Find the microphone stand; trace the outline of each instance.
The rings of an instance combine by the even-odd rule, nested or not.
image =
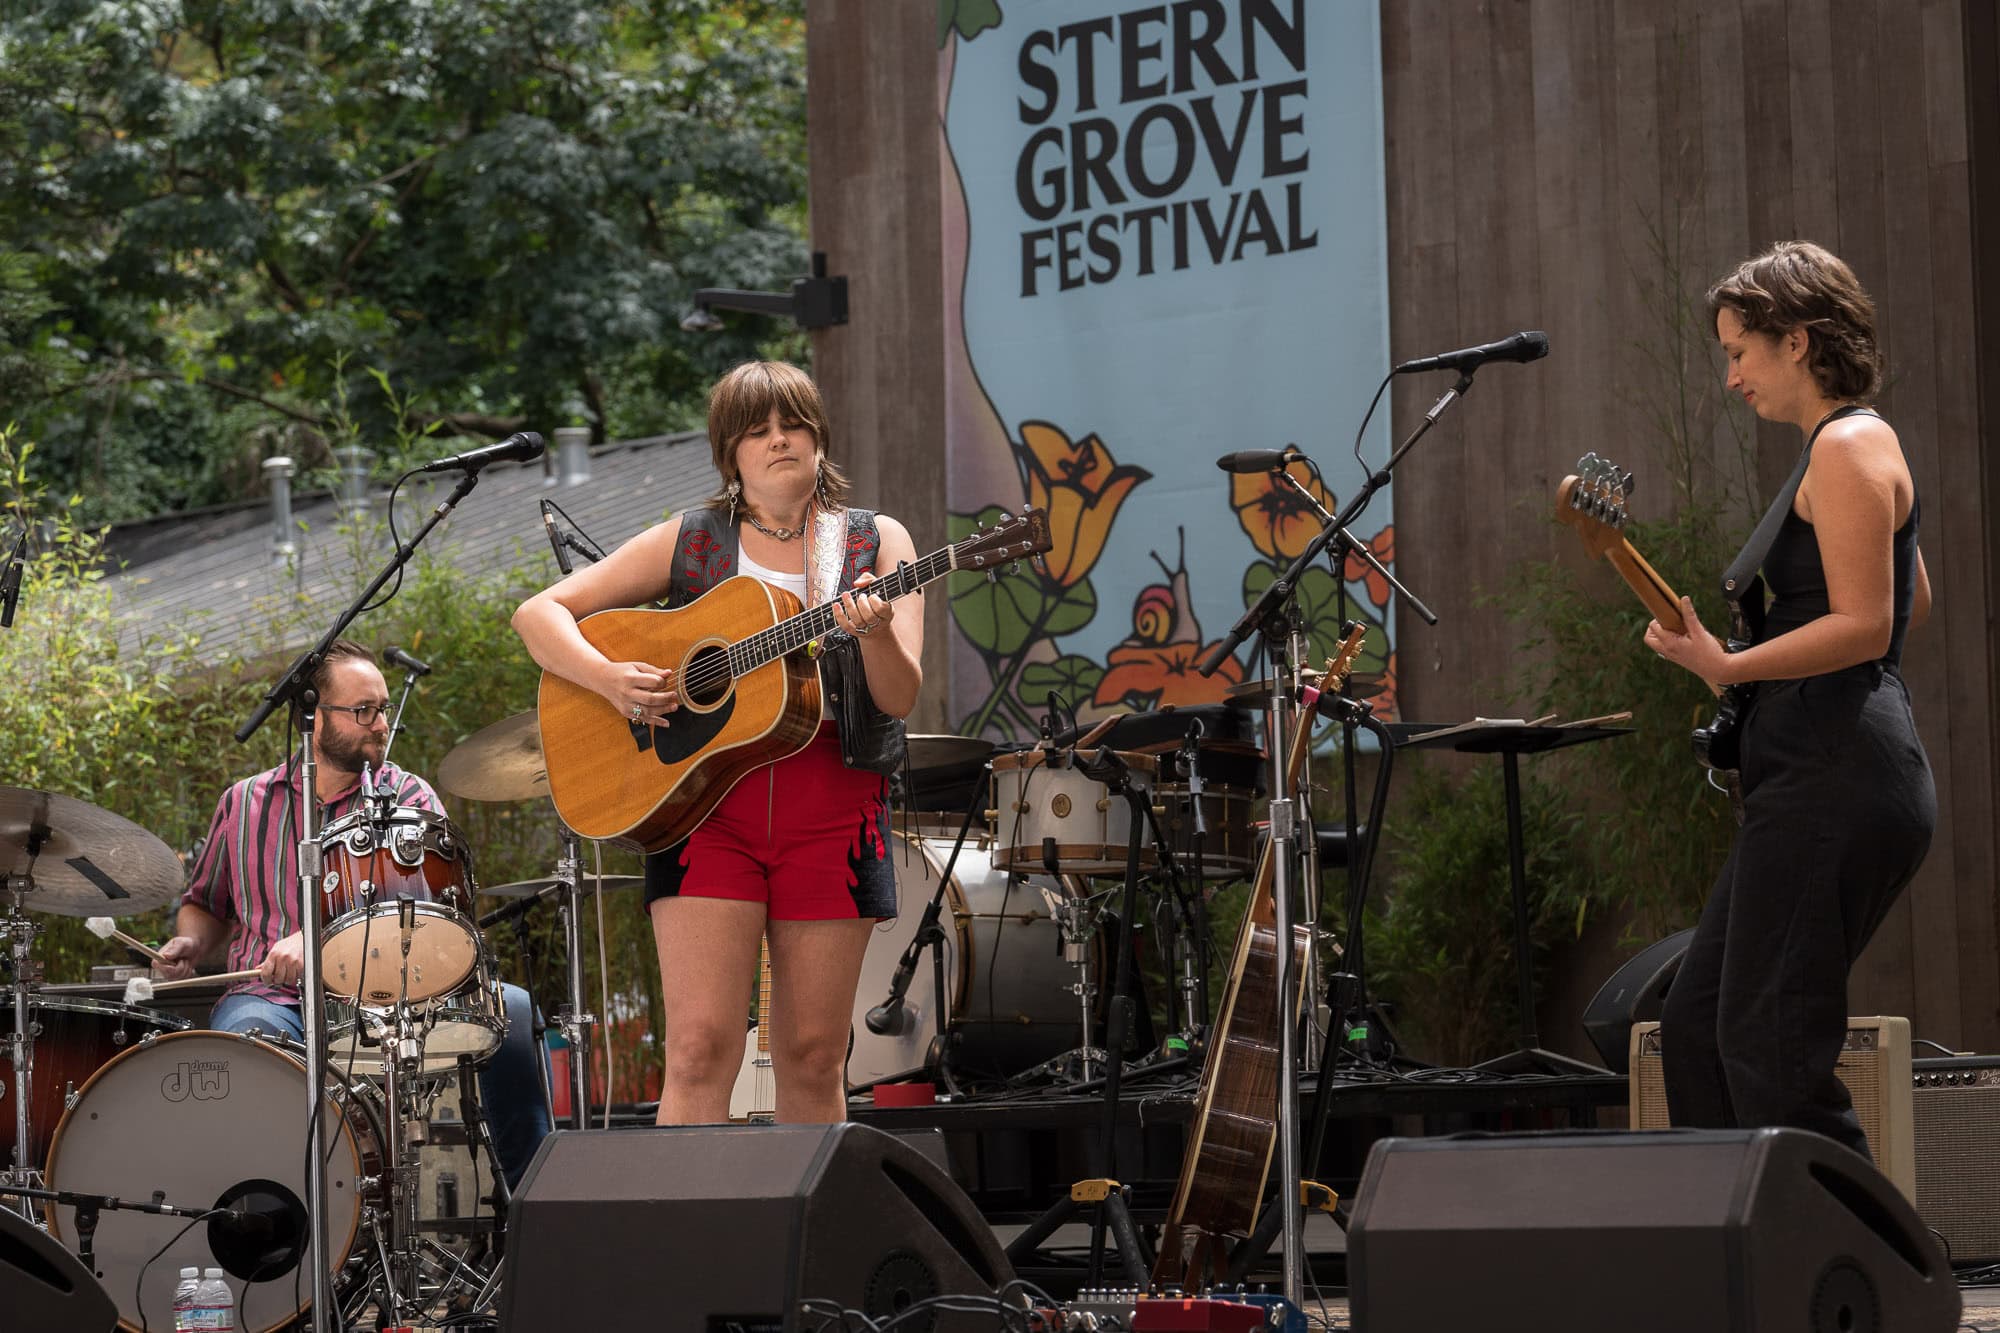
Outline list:
[[[1298,1099],[1297,1025],[1292,1018],[1299,980],[1296,974],[1292,903],[1292,873],[1296,827],[1303,812],[1296,793],[1286,791],[1291,689],[1280,687],[1304,648],[1293,605],[1299,580],[1326,547],[1390,483],[1395,466],[1473,384],[1473,372],[1467,369],[1431,408],[1422,421],[1331,521],[1326,523],[1282,576],[1272,582],[1218,644],[1196,665],[1202,675],[1211,675],[1253,631],[1264,637],[1274,685],[1266,726],[1272,776],[1269,815],[1272,849],[1275,934],[1278,940],[1279,1081],[1277,1115],[1280,1167],[1278,1202],[1282,1215],[1284,1297],[1303,1308],[1304,1251]]]
[[[239,744],[247,742],[278,707],[290,706],[298,732],[298,773],[304,789],[300,805],[297,856],[304,958],[299,997],[306,1054],[308,1121],[306,1176],[309,1254],[311,1268],[313,1327],[320,1333],[332,1333],[340,1319],[328,1260],[329,1240],[326,1176],[327,1147],[324,1111],[327,1064],[325,997],[321,972],[324,904],[313,897],[322,884],[322,854],[319,843],[314,724],[318,697],[311,683],[332,644],[390,580],[406,565],[418,546],[478,483],[478,468],[466,467],[450,495],[433,509],[428,519],[338,617],[318,642],[293,662],[234,736]]]
[[[946,987],[943,948],[946,936],[940,925],[942,907],[957,861],[972,824],[987,799],[991,781],[989,765],[975,787],[958,832],[917,931],[900,958],[885,1002],[864,1015],[864,1027],[879,1036],[898,1030],[898,1021],[905,1006],[907,993],[924,950],[931,949],[937,1024],[933,1049],[926,1053],[926,1067],[949,1087],[953,1086],[949,1074],[949,998]]]
[[[386,766],[393,746],[404,730],[403,717],[415,685],[421,673],[404,667],[405,677],[385,743],[382,762]]]

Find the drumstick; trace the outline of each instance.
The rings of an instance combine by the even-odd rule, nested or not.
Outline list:
[[[157,993],[207,983],[229,983],[259,979],[260,971],[252,969],[209,976],[199,976],[170,981],[160,981],[144,976],[134,976],[127,980],[123,1003],[130,1004],[143,1003],[154,998]]]
[[[159,951],[118,929],[112,917],[96,916],[86,919],[87,928],[100,938],[117,941],[158,962],[167,962]]]

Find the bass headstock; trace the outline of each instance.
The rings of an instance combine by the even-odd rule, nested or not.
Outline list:
[[[1629,500],[1634,484],[1634,474],[1589,451],[1577,463],[1577,473],[1566,477],[1557,488],[1555,511],[1558,519],[1576,528],[1588,552],[1600,556],[1619,545],[1630,516]]]

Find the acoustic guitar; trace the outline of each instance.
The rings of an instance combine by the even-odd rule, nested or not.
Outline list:
[[[1273,842],[1265,842],[1217,1019],[1211,1031],[1198,1101],[1175,1195],[1162,1227],[1160,1245],[1152,1276],[1155,1286],[1200,1290],[1209,1275],[1219,1279],[1225,1268],[1227,1237],[1247,1234],[1254,1225],[1277,1141],[1279,1023],[1298,1021],[1305,993],[1306,927],[1295,925],[1292,975],[1298,984],[1287,1017],[1281,1017]],[[1352,626],[1317,686],[1322,693],[1338,692],[1362,646],[1366,627]],[[1293,735],[1283,790],[1293,791],[1318,717],[1313,696],[1300,711]]]
[[[1578,461],[1578,473],[1566,477],[1556,490],[1556,518],[1575,528],[1587,552],[1606,558],[1661,626],[1677,633],[1686,632],[1677,594],[1624,536],[1634,475],[1591,451]],[[1755,687],[1751,685],[1710,686],[1718,701],[1712,722],[1693,731],[1693,745],[1697,760],[1727,780],[1734,794],[1741,719]],[[1761,606],[1762,590],[1759,582],[1740,600],[1731,603],[1732,630],[1726,646],[1732,653],[1754,641],[1757,628],[1749,623],[1747,607]]]
[[[821,718],[821,689],[815,659],[827,638],[837,632],[830,603],[803,610],[797,596],[749,576],[736,576],[677,610],[610,610],[586,616],[578,624],[584,638],[613,661],[639,661],[673,669],[680,704],[666,726],[631,720],[593,690],[546,671],[539,685],[538,722],[552,800],[565,823],[579,835],[644,852],[658,852],[685,839],[743,776],[798,751],[811,742]],[[994,577],[1012,563],[1051,549],[1046,512],[1029,507],[871,583],[869,593],[894,601],[954,571],[979,571]]]

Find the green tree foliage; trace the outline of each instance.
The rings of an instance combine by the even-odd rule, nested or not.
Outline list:
[[[311,465],[323,462],[336,356],[383,369],[445,431],[499,433],[575,422],[623,436],[683,426],[704,385],[725,365],[757,351],[758,321],[717,336],[682,335],[676,327],[698,285],[778,287],[803,270],[803,0],[346,0],[114,4],[53,0],[0,13],[0,232],[31,255],[50,308],[34,317],[35,337],[57,341],[75,366],[63,384],[0,380],[0,417],[29,421],[44,445],[40,463],[58,489],[83,489],[93,519],[226,498],[252,481],[258,455],[283,449]],[[391,405],[362,385],[352,404],[364,440],[389,433]]]
[[[14,629],[0,633],[0,679],[8,683],[0,713],[0,784],[48,790],[99,805],[140,825],[185,856],[207,831],[216,800],[230,782],[283,760],[290,739],[281,713],[241,747],[231,736],[296,652],[279,646],[317,637],[324,614],[297,604],[280,575],[260,601],[267,633],[241,657],[219,661],[195,624],[137,641],[118,623],[102,575],[97,534],[79,524],[74,501],[46,495],[32,480],[34,458],[12,431],[0,432],[0,503],[37,517],[37,533]],[[420,682],[392,751],[394,763],[434,781],[445,754],[478,729],[533,707],[538,672],[507,619],[525,589],[541,585],[550,572],[544,551],[495,568],[461,572],[420,552],[397,597],[357,620],[349,635],[378,648],[393,642],[450,667]],[[603,900],[604,955],[596,950],[597,918],[586,905],[589,1006],[602,1015],[603,956],[609,957],[610,1013],[641,1018],[618,1057],[621,1095],[658,1078],[659,1047],[642,1036],[658,1004],[659,980],[650,926],[634,893],[621,892]],[[445,799],[473,854],[477,879],[485,886],[549,875],[560,852],[558,825],[548,801],[477,805],[446,795]],[[503,977],[529,986],[550,1013],[561,1002],[563,945],[553,910],[543,909],[488,937]],[[90,935],[81,921],[45,916],[38,951],[52,981],[85,981],[91,964],[130,961],[121,947]],[[352,594],[372,576],[388,539],[364,518],[345,529],[351,554],[341,572]],[[143,940],[170,936],[172,911],[127,918],[121,926]],[[607,850],[605,873],[634,873],[636,857]],[[400,695],[400,677],[390,672],[392,693]]]

